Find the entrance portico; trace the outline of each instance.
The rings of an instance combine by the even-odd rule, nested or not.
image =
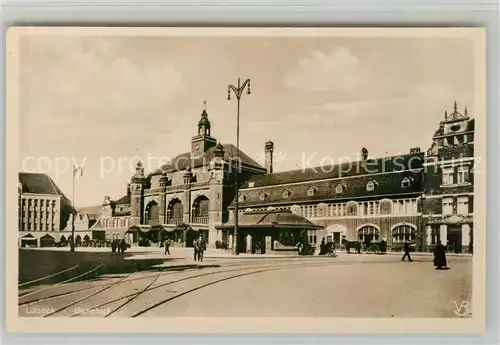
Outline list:
[[[297,244],[300,242],[305,245],[309,245],[307,238],[307,231],[322,229],[323,227],[312,223],[304,217],[294,214],[288,210],[270,210],[268,211],[255,211],[245,212],[240,215],[239,220],[238,252],[242,253],[265,254],[270,254],[278,252],[282,254],[285,253],[297,254]],[[225,237],[230,239],[234,229],[234,218],[228,222],[217,228],[227,233]]]

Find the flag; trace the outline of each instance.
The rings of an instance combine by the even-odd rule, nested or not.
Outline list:
[[[80,177],[83,176],[83,167],[80,167],[74,166],[73,171],[73,177],[78,177],[76,176]]]

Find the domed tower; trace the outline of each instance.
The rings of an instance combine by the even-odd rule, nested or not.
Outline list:
[[[130,208],[131,210],[130,225],[137,225],[142,224],[143,218],[143,210],[144,194],[144,190],[147,184],[147,178],[144,174],[144,169],[143,164],[140,160],[136,165],[136,172],[131,179],[130,188]]]
[[[216,145],[216,141],[211,135],[211,126],[206,109],[206,100],[204,103],[204,108],[201,114],[201,117],[198,123],[198,134],[192,137],[192,147],[191,156],[194,158],[202,156],[208,149]]]

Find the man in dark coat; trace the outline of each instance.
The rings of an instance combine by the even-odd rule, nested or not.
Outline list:
[[[201,234],[195,242],[195,261],[203,261],[203,256],[204,252],[206,249],[206,243],[202,235]]]
[[[402,258],[402,261],[404,261],[407,256],[409,262],[413,262],[412,261],[410,254],[410,243],[407,241],[405,241],[404,246],[404,254]]]
[[[447,266],[446,257],[446,246],[442,245],[441,241],[438,241],[434,251],[434,266],[436,266],[436,269],[442,269]]]
[[[327,251],[326,249],[325,239],[323,238],[320,245],[320,250],[319,255],[325,255]]]

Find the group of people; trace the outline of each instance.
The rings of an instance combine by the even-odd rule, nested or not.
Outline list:
[[[206,242],[203,236],[201,234],[193,241],[194,257],[194,261],[198,261],[202,262],[203,260],[204,251],[206,250]]]
[[[127,245],[125,239],[118,240],[117,238],[117,240],[113,240],[111,243],[111,249],[113,253],[118,251],[122,256],[123,256],[126,249],[127,249]]]
[[[323,238],[320,244],[320,250],[319,255],[326,255],[330,253],[330,252],[333,248],[334,243],[332,242],[325,243],[325,239]]]
[[[195,261],[203,261],[203,256],[206,249],[206,242],[203,236],[199,235],[196,239],[193,240],[194,260]],[[171,245],[171,239],[168,238],[164,240],[163,244],[165,249],[164,254],[166,255],[170,255],[170,251],[169,249]]]
[[[447,248],[439,240],[434,250],[434,258],[433,262],[435,267],[440,270],[442,269],[446,269],[447,266],[446,253]],[[413,261],[411,257],[410,252],[411,245],[407,240],[404,245],[404,254],[402,258],[402,262],[403,260],[404,262],[407,257],[409,262]]]

